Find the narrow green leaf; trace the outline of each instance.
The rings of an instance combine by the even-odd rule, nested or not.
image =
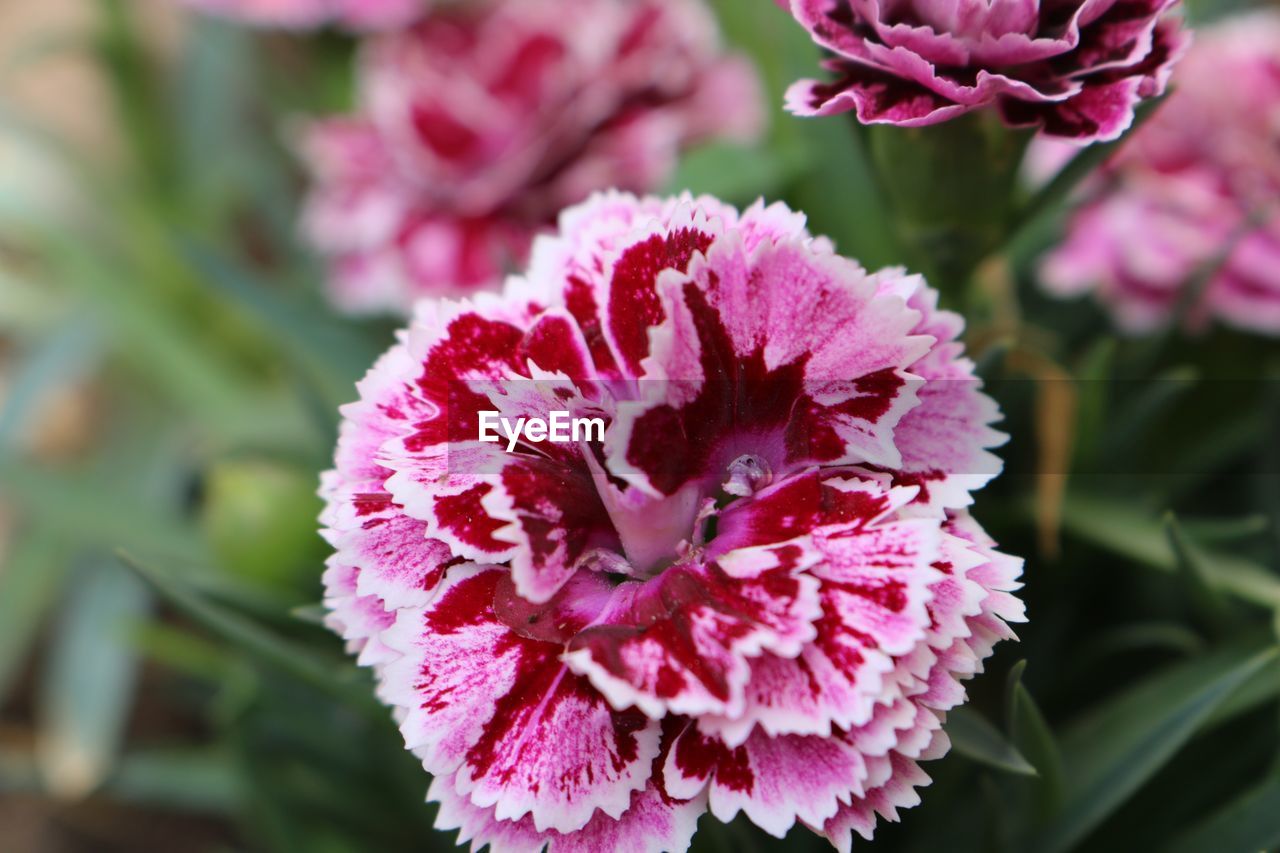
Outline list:
[[[83,564],[57,627],[47,665],[41,677],[37,707],[37,758],[46,785],[57,796],[74,799],[92,792],[110,773],[119,751],[133,697],[137,661],[127,633],[131,622],[144,618],[149,608],[149,596],[138,580],[113,561],[94,560]]]
[[[193,587],[171,574],[145,566],[130,556],[122,554],[121,559],[157,590],[163,598],[201,626],[242,648],[261,661],[342,698],[364,705],[372,704],[372,698],[364,688],[361,673],[346,662],[321,656],[294,641],[284,638],[213,602],[202,595]]]
[[[1010,742],[1023,754],[1037,771],[1036,791],[1037,808],[1042,817],[1050,814],[1060,803],[1064,787],[1061,754],[1051,729],[1021,678],[1027,662],[1021,661],[1010,670],[1006,687],[1006,711]]]
[[[1169,409],[1195,387],[1199,378],[1194,368],[1182,366],[1163,371],[1150,382],[1142,385],[1125,399],[1111,418],[1107,427],[1106,443],[1107,459],[1122,462],[1139,450],[1152,429],[1159,427],[1166,420]]]
[[[1168,853],[1255,853],[1280,847],[1280,776],[1272,776],[1178,837],[1168,849]]]
[[[1222,628],[1229,616],[1228,605],[1221,592],[1215,589],[1209,580],[1209,572],[1202,553],[1190,540],[1173,512],[1169,510],[1164,517],[1165,532],[1175,556],[1175,564],[1186,588],[1190,599],[1197,612],[1208,625],[1215,628]]]
[[[1216,710],[1230,695],[1278,657],[1275,646],[1259,651],[1252,645],[1207,656],[1156,675],[1118,697],[1069,730],[1062,740],[1066,784],[1062,809],[1044,830],[1034,836],[1024,849],[1038,853],[1058,853],[1074,848],[1176,754],[1195,733],[1205,726]]]
[[[323,625],[328,611],[322,603],[313,603],[315,604],[301,605],[293,608],[289,611],[292,616],[300,621],[315,625]]]
[[[132,633],[132,641],[141,655],[174,670],[189,676],[215,682],[226,679],[237,664],[232,650],[219,647],[182,629],[158,622],[149,622],[137,626]]]
[[[240,804],[241,786],[238,769],[231,755],[219,749],[188,749],[155,749],[131,752],[122,757],[117,770],[107,782],[106,790],[113,798],[134,803],[196,813],[233,816]]]
[[[993,725],[972,709],[962,707],[949,712],[945,728],[956,752],[985,765],[1010,773],[1031,776],[1036,775],[1036,769]]]
[[[1075,456],[1081,470],[1090,470],[1096,461],[1099,450],[1104,446],[1108,405],[1107,392],[1111,384],[1108,380],[1112,373],[1117,347],[1115,337],[1101,337],[1087,352],[1077,372],[1078,380]]]
[[[39,525],[18,540],[6,558],[0,574],[0,706],[6,696],[10,685],[22,665],[46,614],[63,584],[69,563],[59,537],[49,526]]]
[[[65,542],[106,549],[122,547],[169,556],[191,562],[207,562],[207,551],[201,539],[189,525],[152,505],[121,491],[120,485],[89,474],[73,475],[35,467],[0,453],[0,496],[61,532]]]
[[[144,378],[188,410],[198,415],[205,426],[235,436],[250,424],[257,427],[268,412],[274,414],[280,403],[249,391],[244,374],[228,363],[228,353],[213,351],[188,335],[189,318],[180,318],[158,298],[143,299],[122,291],[122,283],[139,275],[133,267],[68,232],[65,226],[54,224],[41,231],[38,249],[50,266],[51,277],[87,303],[87,307],[98,314],[123,359]]]
[[[1249,515],[1224,518],[1181,518],[1180,522],[1185,531],[1198,542],[1205,543],[1234,542],[1260,536],[1270,529],[1270,521],[1264,513]]]
[[[1105,659],[1117,654],[1138,651],[1148,652],[1153,651],[1168,653],[1183,657],[1199,654],[1205,647],[1205,641],[1200,635],[1179,622],[1149,621],[1122,625],[1099,634],[1095,640],[1082,648],[1079,657],[1081,664],[1096,662],[1103,666]]]
[[[92,317],[84,312],[77,312],[47,335],[22,362],[7,385],[0,410],[0,447],[10,443],[48,394],[62,388],[84,376],[96,358],[99,347],[98,329]]]
[[[1113,499],[1075,493],[1065,501],[1062,519],[1064,529],[1089,542],[1154,569],[1170,572],[1177,572],[1177,558],[1163,530],[1154,518],[1131,504]],[[1215,588],[1270,609],[1280,608],[1280,578],[1261,565],[1240,557],[1203,549],[1203,563],[1208,582]]]
[[[1211,728],[1233,719],[1243,713],[1247,713],[1268,702],[1280,697],[1280,657],[1268,664],[1258,673],[1232,694],[1215,709],[1205,728]],[[1270,642],[1280,642],[1280,636],[1273,636]]]
[[[309,303],[264,286],[248,272],[210,248],[188,240],[181,240],[179,251],[207,282],[245,308],[264,328],[279,336],[285,344],[286,352],[318,387],[328,403],[335,406],[350,400],[354,394],[354,383],[377,355],[377,348],[350,324],[338,322]]]

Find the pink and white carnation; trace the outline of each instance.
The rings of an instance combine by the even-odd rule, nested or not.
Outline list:
[[[1142,334],[1168,325],[1180,311],[1189,329],[1201,329],[1214,320],[1245,330],[1280,336],[1280,99],[1280,12],[1262,12],[1235,19],[1198,33],[1196,43],[1178,69],[1173,93],[1087,188],[1085,200],[1069,220],[1065,240],[1048,255],[1040,270],[1044,286],[1056,295],[1069,296],[1092,292],[1110,309],[1121,329]],[[1039,155],[1040,160],[1053,159],[1052,148]]]
[[[302,223],[308,240],[331,260],[330,293],[336,304],[348,312],[407,311],[421,295],[458,295],[499,285],[504,275],[525,263],[534,235],[550,228],[558,211],[603,188],[651,191],[666,181],[685,147],[715,138],[749,141],[763,123],[758,81],[748,62],[722,52],[714,20],[700,0],[475,0],[438,9],[412,28],[372,40],[361,55],[357,114],[313,124],[303,135],[301,149],[315,182]]]
[[[1022,562],[1000,553],[967,511],[972,492],[998,473],[996,411],[963,355],[960,316],[937,309],[937,292],[898,268],[869,273],[805,230],[803,217],[778,204],[738,211],[711,198],[643,199],[612,192],[565,211],[555,235],[538,239],[527,274],[508,278],[504,291],[461,301],[423,300],[409,328],[359,385],[360,400],[346,407],[334,468],[323,480],[325,534],[335,547],[325,578],[329,623],[377,675],[379,696],[394,709],[405,739],[430,775],[441,829],[459,829],[459,840],[498,851],[684,851],[704,811],[725,822],[740,813],[774,836],[802,823],[843,849],[919,799],[915,789],[929,781],[919,763],[946,753],[945,713],[966,699],[963,684],[1024,614],[1016,591]],[[603,434],[564,444],[527,435],[512,448],[478,440],[481,413],[550,420],[556,410],[603,420]]]
[[[190,6],[203,12],[236,20],[254,26],[293,29],[309,29],[331,24],[358,31],[367,31],[400,27],[406,25],[422,14],[428,6],[429,0],[183,0]]]
[[[1114,139],[1130,126],[1137,102],[1163,93],[1172,66],[1187,41],[1176,19],[1165,14],[1177,0],[1063,0],[1049,4],[1033,0],[778,0],[832,56],[823,65],[833,76],[828,80],[800,80],[787,93],[788,110],[802,116],[830,115],[853,111],[861,123],[916,127],[940,123],[979,108],[995,108],[1007,126],[1040,128],[1043,134],[1081,144]]]

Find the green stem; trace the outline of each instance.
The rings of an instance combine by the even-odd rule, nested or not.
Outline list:
[[[995,116],[980,110],[942,124],[924,128],[866,127],[865,143],[893,216],[895,228],[907,250],[909,266],[925,273],[953,306],[963,303],[969,281],[977,264],[1002,244],[1009,230],[1019,168],[1031,132],[1006,129]]]

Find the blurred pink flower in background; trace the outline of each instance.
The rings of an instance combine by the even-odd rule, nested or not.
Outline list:
[[[301,147],[316,182],[303,217],[308,240],[331,259],[331,295],[338,305],[349,312],[406,311],[418,295],[460,293],[499,284],[503,275],[524,262],[533,236],[550,225],[561,208],[609,186],[638,191],[657,189],[671,173],[684,146],[718,137],[747,141],[757,134],[763,121],[757,80],[748,62],[722,53],[714,21],[699,0],[479,0],[437,9],[413,28],[375,38],[365,46],[361,62],[357,115],[317,122],[304,132]]]
[[[1112,311],[1120,328],[1139,334],[1167,325],[1182,308],[1189,328],[1203,328],[1212,318],[1239,328],[1280,335],[1280,12],[1259,12],[1197,32],[1196,42],[1176,72],[1174,93],[1088,186],[1084,204],[1071,216],[1064,241],[1048,255],[1041,268],[1042,283],[1053,293],[1066,296],[1093,291]],[[1055,158],[1053,149],[1033,150],[1032,155],[1045,163]]]
[[[253,26],[291,28],[312,28],[332,23],[353,30],[372,30],[403,26],[422,14],[431,0],[184,0],[187,4],[204,12],[233,19]]]
[[[334,469],[324,479],[326,537],[336,547],[325,576],[328,622],[379,678],[379,696],[394,708],[407,744],[434,777],[429,797],[441,804],[437,825],[497,851],[685,850],[704,810],[727,822],[739,812],[779,838],[799,821],[843,849],[919,799],[914,789],[930,781],[917,764],[947,752],[943,718],[966,698],[963,685],[1024,612],[1015,595],[1022,561],[999,553],[967,511],[971,494],[999,472],[997,411],[963,354],[961,317],[938,309],[936,292],[898,268],[871,274],[806,232],[803,218],[780,205],[738,211],[710,198],[642,199],[610,192],[564,212],[556,235],[537,239],[527,274],[508,278],[504,292],[461,301],[421,300],[410,328],[359,384],[360,400],[346,408]],[[525,438],[514,450],[477,440],[481,412],[547,420],[556,409],[606,422],[602,439],[567,444]]]
[[[787,96],[788,109],[799,115],[831,115],[854,110],[859,121],[913,127],[939,123],[978,108],[995,107],[1010,127],[1039,126],[1046,135],[1068,139],[1080,144],[1116,138],[1130,125],[1137,102],[1163,92],[1171,66],[1186,41],[1176,19],[1163,15],[1177,0],[1070,0],[1045,4],[1024,0],[776,0],[808,30],[816,42],[834,55],[823,66],[834,75],[830,81],[802,80],[793,85]]]

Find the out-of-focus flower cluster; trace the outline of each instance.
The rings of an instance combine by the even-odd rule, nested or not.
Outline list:
[[[1163,92],[1172,64],[1186,40],[1176,20],[1164,14],[1176,0],[1069,0],[1046,4],[1027,0],[778,0],[833,57],[824,64],[833,79],[798,81],[788,93],[788,108],[798,115],[829,115],[854,110],[859,121],[912,127],[939,123],[978,108],[996,108],[1008,126],[1041,128],[1046,135],[1068,139],[1080,144],[1117,138],[1131,124],[1136,103]]]
[[[803,218],[780,205],[738,211],[709,198],[643,199],[608,193],[563,213],[557,235],[536,241],[527,275],[509,277],[504,292],[461,301],[421,300],[410,328],[360,384],[360,400],[346,408],[334,469],[324,479],[326,535],[336,549],[325,576],[329,623],[377,674],[380,698],[395,708],[407,744],[434,777],[429,798],[440,803],[438,825],[497,851],[684,851],[704,810],[727,822],[739,812],[778,837],[800,822],[848,851],[854,832],[870,838],[877,819],[919,802],[914,789],[929,780],[917,764],[948,750],[942,720],[966,696],[962,684],[1023,614],[1015,591],[1022,563],[1001,553],[967,512],[971,494],[998,472],[996,411],[963,355],[960,317],[938,309],[934,290],[897,268],[870,274],[806,232]],[[528,434],[512,448],[478,440],[482,413],[548,421],[556,410],[604,422],[603,438],[559,444]]]
[[[337,304],[348,311],[406,311],[418,295],[459,293],[498,285],[504,275],[524,262],[534,235],[550,226],[559,210],[599,189],[612,187],[640,191],[654,190],[671,174],[678,153],[689,144],[715,137],[749,139],[763,121],[757,82],[748,63],[722,53],[714,20],[698,0],[476,0],[440,7],[409,29],[377,36],[365,45],[360,59],[358,108],[354,115],[315,123],[303,134],[302,149],[316,181],[303,221],[309,240],[332,261],[331,292]]]
[[[1189,328],[1201,328],[1214,319],[1239,328],[1280,335],[1280,14],[1264,11],[1202,31],[1175,75],[1176,88],[1169,98],[1090,185],[1085,202],[1071,218],[1064,242],[1049,254],[1041,269],[1043,284],[1057,295],[1072,295],[1093,291],[1112,311],[1119,326],[1131,332],[1145,332],[1168,324],[1181,311]],[[1040,150],[1039,158],[1053,157],[1052,150]]]
[[[205,12],[234,19],[255,26],[303,29],[332,24],[358,31],[383,29],[406,25],[424,12],[431,0],[184,0],[191,6]]]

